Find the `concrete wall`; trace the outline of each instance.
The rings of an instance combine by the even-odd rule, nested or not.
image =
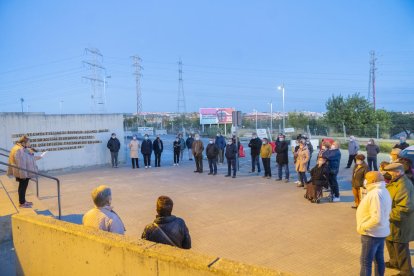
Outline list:
[[[17,257],[17,266],[18,275],[97,275],[102,276],[111,275],[288,275],[273,270],[222,259],[215,261],[217,257],[200,254],[189,250],[183,250],[163,245],[87,228],[82,226],[56,220],[52,218],[38,215],[25,215],[17,214],[12,217],[13,240]]]
[[[110,155],[106,147],[107,142],[113,132],[117,133],[118,138],[122,145],[124,136],[123,125],[123,116],[120,114],[99,114],[77,115],[47,115],[39,113],[0,113],[0,147],[10,149],[18,138],[16,136],[20,134],[30,134],[30,138],[39,141],[33,143],[38,150],[49,151],[42,160],[38,161],[39,170],[50,170],[91,166],[96,165],[109,164],[110,160]],[[118,154],[121,161],[125,160],[125,151],[123,146]]]

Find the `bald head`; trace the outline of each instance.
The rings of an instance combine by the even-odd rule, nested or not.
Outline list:
[[[365,178],[367,185],[374,183],[380,182],[385,180],[382,174],[378,171],[371,171],[367,173],[366,172]]]

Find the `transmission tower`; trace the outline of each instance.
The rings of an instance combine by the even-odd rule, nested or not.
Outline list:
[[[136,81],[136,93],[137,121],[138,127],[142,122],[142,117],[141,119],[142,111],[142,98],[140,80],[142,75],[140,71],[144,68],[141,65],[141,58],[138,56],[132,56],[133,63],[133,67],[135,67],[135,71],[133,74],[135,75]]]
[[[375,55],[375,51],[370,51],[370,63],[369,78],[368,97],[368,101],[373,103],[374,112],[376,108],[376,78],[375,73],[377,69],[375,64],[377,59],[376,59]]]
[[[186,113],[186,105],[184,91],[183,81],[182,72],[183,74],[182,67],[182,63],[181,58],[178,63],[179,81],[178,90],[177,109],[178,114],[181,114]]]
[[[85,48],[85,60],[83,60],[83,64],[87,69],[87,74],[81,78],[88,80],[91,85],[91,111],[94,113],[102,113],[106,111],[105,105],[105,101],[104,92],[105,86],[103,78],[104,72],[105,74],[105,69],[102,64],[103,62],[103,56],[98,49],[94,48]]]

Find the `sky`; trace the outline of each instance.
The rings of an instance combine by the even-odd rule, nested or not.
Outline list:
[[[141,58],[142,72],[141,78],[142,108],[143,112],[176,112],[178,95],[178,60],[183,62],[183,85],[187,112],[198,111],[200,107],[233,107],[244,112],[251,112],[255,109],[262,112],[270,111],[270,101],[274,111],[282,111],[282,96],[277,87],[283,83],[285,87],[285,111],[306,111],[325,112],[325,102],[333,95],[350,95],[359,92],[364,98],[368,96],[370,50],[376,53],[376,81],[377,107],[392,111],[414,111],[414,0],[379,0],[249,1],[245,0],[155,1],[136,1],[82,0],[58,1],[0,0],[0,112],[20,112],[22,98],[24,111],[54,113],[88,113],[96,111],[91,99],[92,89],[91,82],[82,77],[91,77],[91,68],[82,61],[91,61],[91,55],[86,53],[85,48],[99,49],[103,56],[101,64],[105,69],[98,77],[106,76],[105,95],[106,100],[105,111],[109,113],[136,113],[136,88],[131,56],[136,55]],[[103,93],[103,86],[99,85],[96,93]]]

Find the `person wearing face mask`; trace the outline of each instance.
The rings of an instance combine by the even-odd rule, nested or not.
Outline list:
[[[144,160],[145,169],[150,168],[151,168],[151,155],[153,150],[153,146],[152,142],[149,138],[148,134],[145,134],[144,136],[144,140],[141,145],[141,152],[143,156]]]
[[[374,139],[370,139],[366,147],[367,154],[367,158],[369,169],[371,172],[374,168],[375,171],[378,171],[377,162],[377,156],[380,151],[379,146],[375,144],[375,143]]]
[[[359,148],[359,144],[356,140],[354,136],[350,136],[348,145],[348,149],[349,155],[348,162],[346,168],[350,168],[353,162],[355,162],[355,157],[358,153]]]
[[[199,133],[195,135],[195,140],[192,146],[192,150],[194,157],[196,165],[196,170],[193,172],[198,173],[202,173],[203,171],[203,155],[204,147],[203,143],[200,139]]]
[[[275,180],[278,181],[282,181],[282,177],[283,167],[285,171],[285,182],[289,182],[289,164],[288,156],[289,146],[288,144],[285,140],[285,135],[281,134],[280,133],[276,142],[276,161],[278,169],[278,179]]]
[[[404,173],[404,169],[401,163],[392,163],[384,167],[384,171],[391,176],[391,180],[386,186],[392,201],[392,207],[389,219],[390,223],[390,234],[386,239],[386,244],[389,254],[390,260],[384,264],[386,267],[400,270],[400,275],[413,275],[411,261],[409,246],[409,242],[414,241],[414,187],[413,185]]]
[[[395,144],[394,147],[395,148],[399,148],[397,149],[403,150],[408,147],[409,147],[409,145],[406,141],[406,137],[405,136],[401,136],[400,139],[399,143]]]
[[[130,156],[132,164],[132,169],[139,168],[138,155],[139,147],[139,143],[136,135],[133,135],[133,138],[128,145],[130,150]]]
[[[272,148],[270,144],[269,145],[268,140],[267,138],[263,138],[263,145],[261,146],[260,155],[262,159],[264,171],[264,178],[271,179],[271,170],[270,161],[272,154]]]
[[[120,149],[120,141],[116,138],[116,134],[114,133],[112,133],[111,137],[108,142],[107,144],[107,148],[110,150],[111,156],[111,161],[113,169],[118,167],[118,153]]]
[[[328,178],[329,180],[329,169],[325,159],[323,157],[319,157],[317,161],[317,165],[312,168],[310,173],[311,177],[310,183],[306,186],[306,193],[304,197],[308,199],[313,203],[320,203],[320,199],[322,198],[323,194],[322,189],[323,187],[327,188],[329,185]]]
[[[341,158],[341,153],[339,149],[340,145],[337,141],[335,141],[330,148],[330,149],[325,151],[322,155],[324,158],[328,160],[328,164],[330,169],[329,180],[329,182],[331,190],[332,198],[332,202],[339,202],[340,200],[339,186],[337,181],[337,177],[339,170]]]
[[[307,184],[307,179],[306,174],[307,168],[307,164],[309,161],[309,152],[306,146],[305,140],[301,140],[299,144],[299,148],[297,152],[297,157],[295,167],[297,172],[298,172],[300,183],[297,184],[297,187],[305,187],[305,184]]]
[[[92,199],[94,203],[95,207],[90,210],[83,216],[82,223],[84,226],[101,230],[114,233],[123,235],[125,232],[125,228],[123,223],[121,219],[118,214],[113,211],[113,207],[111,206],[112,198],[111,189],[105,185],[101,185],[92,191]]]
[[[257,170],[258,174],[261,172],[259,158],[261,154],[262,141],[258,138],[256,133],[253,133],[252,138],[249,143],[248,146],[250,147],[251,151],[251,165],[252,169],[251,169],[250,173],[254,173],[255,171],[255,167],[257,164]]]
[[[178,135],[173,143],[173,147],[174,161],[174,166],[178,166],[179,165],[180,155],[181,148],[180,143]]]
[[[385,186],[386,186],[382,176],[378,171],[370,171],[365,176],[365,187],[368,192],[366,196],[362,199],[356,212],[356,230],[361,236],[361,240],[360,271],[360,275],[369,276],[372,274],[372,262],[375,261],[375,275],[384,275],[385,271],[384,254],[384,240],[390,233],[390,224],[389,220],[391,211],[391,207],[392,201],[390,195]]]
[[[216,136],[215,143],[218,147],[219,149],[218,162],[219,164],[223,164],[224,162],[224,151],[226,146],[226,142],[224,137],[222,136],[220,132],[218,132]]]
[[[351,207],[356,209],[359,205],[361,200],[361,188],[363,188],[363,184],[365,179],[365,176],[368,171],[368,167],[364,160],[365,160],[365,156],[363,154],[359,154],[355,157],[356,159],[356,163],[353,170],[352,179],[352,190],[354,197],[354,202],[355,204]]]
[[[232,178],[236,178],[236,159],[238,152],[238,150],[236,144],[232,141],[234,140],[230,138],[227,143],[225,156],[226,156],[228,168],[228,172],[226,176],[225,174],[225,177],[230,177],[231,175],[231,170],[233,170],[233,174]]]
[[[219,149],[217,145],[214,142],[214,138],[210,138],[209,141],[209,143],[206,148],[206,154],[208,161],[210,172],[209,171],[208,175],[216,175],[217,173],[217,158],[219,153]]]
[[[307,167],[307,171],[310,172],[310,164],[312,159],[312,155],[314,150],[313,146],[309,138],[306,138],[306,145],[309,151],[309,161]]]
[[[177,136],[179,136],[180,148],[180,160],[183,160],[183,157],[184,151],[186,147],[186,143],[183,137],[183,134],[181,133]]]
[[[189,160],[190,161],[194,160],[193,159],[192,156],[193,158],[192,151],[192,145],[194,141],[194,139],[191,134],[190,134],[188,138],[186,140],[186,145],[188,150]]]
[[[160,138],[160,135],[157,135],[157,136],[153,143],[153,147],[155,158],[155,167],[160,167],[161,161],[161,155],[163,151],[163,142]]]

